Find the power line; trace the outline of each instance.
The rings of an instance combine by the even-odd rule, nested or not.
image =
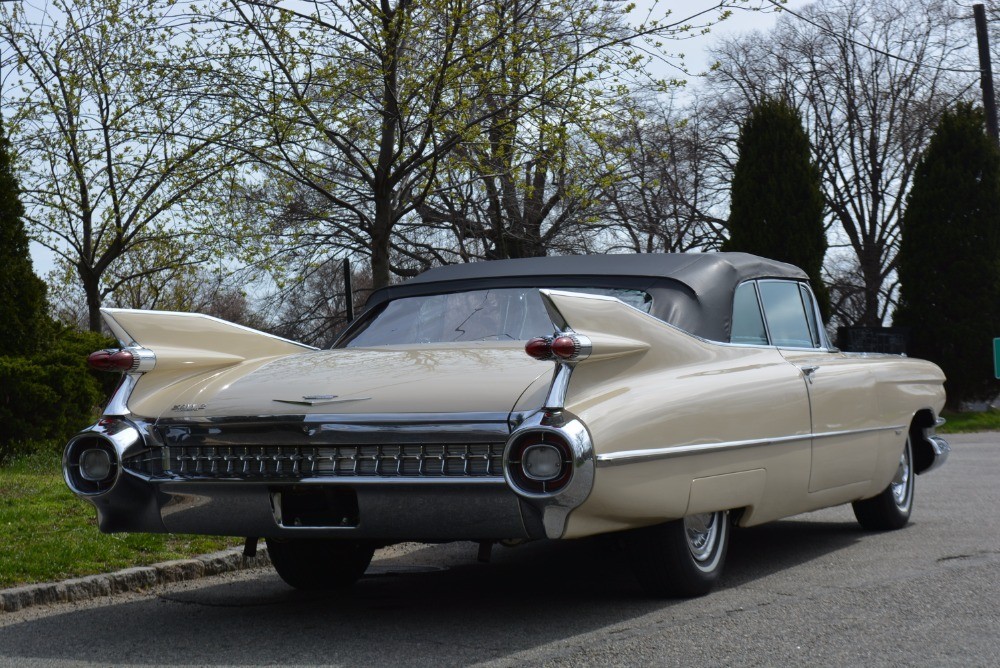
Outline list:
[[[925,68],[948,72],[968,74],[981,74],[981,69],[966,69],[942,67],[919,62],[878,48],[872,45],[859,42],[847,36],[843,36],[803,15],[786,7],[777,0],[766,0],[771,4],[783,12],[787,13],[809,24],[832,37],[898,61],[914,65],[920,68]]]

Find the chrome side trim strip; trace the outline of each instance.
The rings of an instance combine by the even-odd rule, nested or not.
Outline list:
[[[905,424],[877,427],[861,429],[826,432],[812,435],[812,438],[821,438],[836,437],[879,432],[882,431],[892,431],[907,430],[907,425]]]
[[[753,439],[716,443],[708,443],[672,446],[642,450],[633,450],[597,455],[596,460],[598,466],[608,466],[626,464],[674,457],[689,454],[701,454],[710,452],[723,451],[808,440],[855,435],[885,431],[905,429],[905,425],[830,432],[784,436],[762,439]]]

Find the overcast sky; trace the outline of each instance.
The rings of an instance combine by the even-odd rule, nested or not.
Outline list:
[[[706,51],[721,37],[756,30],[766,30],[773,26],[779,14],[773,5],[767,0],[749,0],[745,2],[738,0],[693,0],[659,0],[660,6],[671,10],[671,20],[680,20],[711,9],[703,16],[707,18],[718,14],[718,6],[723,3],[731,12],[730,17],[711,27],[708,34],[678,43],[678,51],[684,52],[687,65],[692,73],[704,71],[709,64]],[[786,6],[793,10],[799,10],[808,5],[813,4],[813,0],[788,0]],[[754,12],[753,7],[760,8]],[[645,4],[640,0],[639,5]]]

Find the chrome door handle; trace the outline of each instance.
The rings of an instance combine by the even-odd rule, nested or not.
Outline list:
[[[815,372],[819,369],[819,366],[802,366],[801,369],[805,377],[809,381],[810,385],[813,381],[813,376]]]

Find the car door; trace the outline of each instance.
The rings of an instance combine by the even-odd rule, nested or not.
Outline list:
[[[878,406],[875,378],[861,358],[848,356],[833,350],[824,336],[813,297],[807,285],[791,281],[761,280],[758,286],[771,342],[789,362],[799,368],[809,399],[812,428],[812,450],[809,491],[816,492],[870,480],[874,472],[878,453],[879,433],[877,420]]]

